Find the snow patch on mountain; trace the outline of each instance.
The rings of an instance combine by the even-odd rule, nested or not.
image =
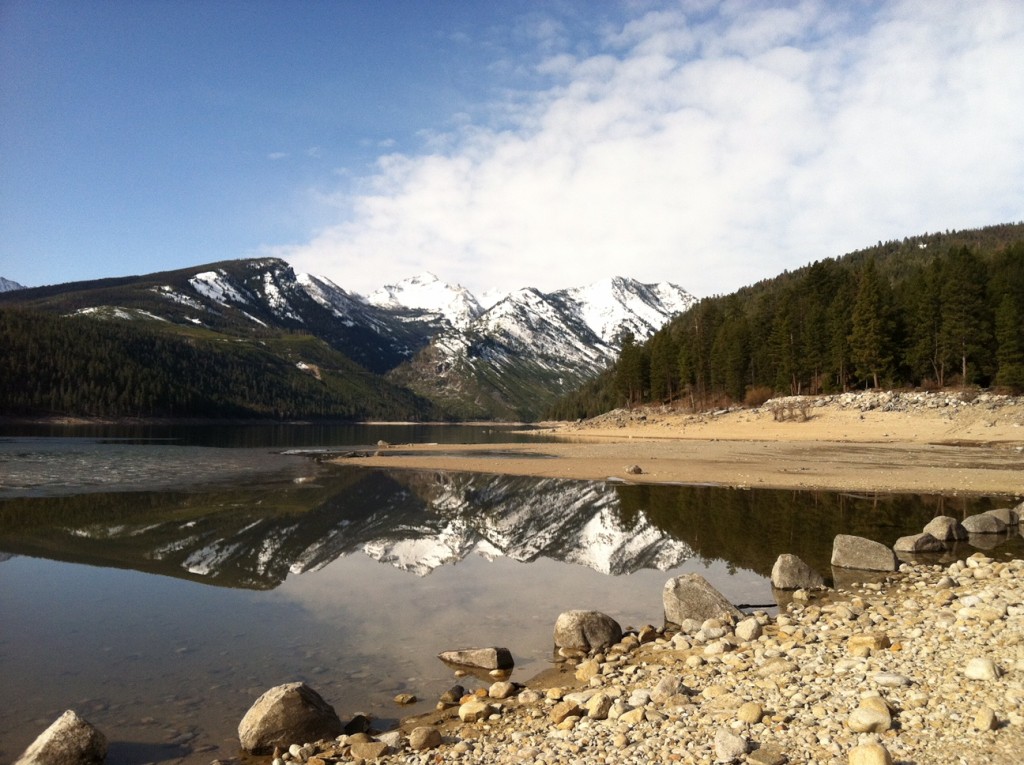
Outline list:
[[[25,289],[25,287],[17,282],[0,277],[0,292],[7,292],[16,290]]]
[[[399,308],[416,309],[441,315],[455,328],[464,329],[483,313],[483,309],[475,297],[465,288],[460,285],[451,285],[442,281],[432,273],[426,272],[392,285],[387,285],[369,295],[366,299],[368,303],[384,308],[394,309]]]
[[[127,308],[119,306],[93,306],[79,309],[70,315],[77,316],[89,316],[104,319],[118,319],[128,321],[145,319],[166,322],[165,318],[144,310],[136,308]]]
[[[180,293],[176,291],[169,285],[164,285],[153,287],[152,291],[160,296],[179,304],[198,310],[205,310],[203,304],[194,298]]]
[[[277,275],[274,271],[268,271],[263,274],[263,288],[266,301],[273,312],[281,317],[304,323],[302,318],[289,303],[276,279]]]
[[[673,316],[683,312],[693,304],[694,298],[682,289],[668,283],[644,284],[620,277],[614,277],[583,287],[564,291],[565,296],[577,306],[579,314],[590,329],[607,344],[618,345],[623,331],[629,331],[641,339],[651,336]]]
[[[242,304],[250,304],[250,299],[239,290],[226,273],[222,270],[197,273],[188,282],[198,294],[221,305],[227,306],[231,303]]]
[[[488,310],[496,305],[510,295],[509,290],[493,288],[485,291],[476,296],[478,303],[484,311]]]
[[[592,367],[611,355],[611,349],[600,342],[581,316],[568,313],[548,296],[531,287],[511,294],[484,314],[472,327],[475,335],[495,339],[507,348],[554,360],[563,360],[573,364],[582,363]]]
[[[342,320],[347,327],[357,326],[353,316],[358,313],[358,308],[364,303],[360,300],[346,291],[327,278],[306,273],[297,274],[296,280],[298,284],[311,298],[338,318]]]
[[[411,373],[399,373],[407,386],[427,397],[438,396],[442,401],[471,402],[467,406],[482,406],[480,416],[538,416],[548,402],[599,373],[616,360],[625,332],[642,342],[695,302],[693,295],[671,283],[647,284],[618,276],[583,287],[547,293],[528,287],[508,294],[463,328],[452,327],[434,336],[430,345],[412,362]]]

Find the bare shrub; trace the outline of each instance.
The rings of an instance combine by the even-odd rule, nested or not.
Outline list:
[[[773,397],[774,393],[771,387],[765,386],[748,386],[746,390],[743,403],[747,408],[756,408],[761,406]]]
[[[968,403],[975,401],[981,392],[980,388],[976,386],[970,386],[960,389],[958,396],[961,401]]]
[[[805,421],[810,419],[810,411],[811,403],[806,399],[801,399],[792,398],[773,401],[770,407],[771,412],[775,421]]]

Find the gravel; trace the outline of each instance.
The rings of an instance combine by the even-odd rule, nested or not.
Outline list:
[[[702,763],[826,763],[836,765],[858,762],[1015,764],[1021,762],[1024,745],[1024,561],[996,561],[980,553],[947,566],[904,565],[884,582],[827,592],[805,603],[795,602],[776,618],[755,612],[760,634],[752,639],[738,638],[728,617],[691,626],[691,633],[646,630],[647,643],[628,633],[621,642],[583,662],[576,680],[576,666],[567,663],[557,677],[503,699],[465,697],[463,705],[486,706],[489,713],[472,722],[460,721],[458,704],[407,723],[378,763],[463,764]],[[353,761],[353,741],[344,736],[309,747],[305,760],[284,752],[280,760],[320,765]],[[423,725],[436,728],[442,736],[437,747],[413,751],[406,734]],[[429,738],[422,731],[416,737],[417,747]]]

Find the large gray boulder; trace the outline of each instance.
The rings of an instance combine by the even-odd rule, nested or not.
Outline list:
[[[997,516],[987,513],[983,513],[966,517],[962,523],[963,527],[971,534],[1004,534],[1007,530],[1007,525]]]
[[[679,576],[667,581],[663,590],[663,602],[665,621],[680,626],[687,618],[700,622],[715,618],[730,617],[736,619],[742,618],[743,614],[699,574],[694,573]]]
[[[446,651],[438,654],[438,658],[450,664],[473,667],[488,670],[505,670],[514,668],[514,660],[508,648],[502,647],[488,647],[486,648],[471,648]]]
[[[622,629],[618,622],[606,614],[591,610],[570,610],[558,615],[554,629],[554,641],[555,647],[588,651],[604,648],[622,640]]]
[[[334,709],[313,689],[301,682],[293,682],[272,688],[259,697],[245,715],[239,725],[238,734],[242,749],[253,754],[268,754],[276,745],[286,749],[291,744],[309,742],[336,737],[343,732],[343,727]]]
[[[902,537],[897,540],[893,548],[896,553],[925,553],[942,552],[946,549],[943,542],[937,539],[929,533],[921,533]]]
[[[99,765],[105,761],[108,747],[106,737],[87,721],[80,717],[72,710],[67,710],[60,717],[38,736],[35,740],[15,762],[15,765]]]
[[[809,590],[820,589],[824,587],[824,581],[821,575],[798,557],[792,554],[782,554],[777,558],[771,573],[771,582],[774,589],[785,590],[807,589]]]
[[[984,512],[985,515],[991,515],[999,519],[1008,527],[1014,527],[1019,525],[1019,514],[1017,510],[1012,508],[999,508]]]
[[[936,539],[943,542],[956,541],[962,541],[968,539],[968,532],[957,519],[951,516],[938,516],[934,518],[924,527],[923,532],[929,534]]]
[[[843,534],[835,536],[831,561],[831,565],[836,567],[872,571],[894,572],[897,568],[896,556],[891,549],[880,543],[861,537]]]

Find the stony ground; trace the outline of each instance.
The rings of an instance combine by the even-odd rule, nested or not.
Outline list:
[[[948,566],[905,565],[887,580],[809,600],[797,600],[774,620],[763,613],[734,625],[717,621],[686,625],[674,635],[647,629],[529,689],[496,682],[482,699],[483,689],[429,719],[409,722],[402,730],[375,739],[362,733],[281,754],[281,762],[304,761],[314,765],[357,759],[437,765],[444,763],[814,763],[1013,764],[1024,761],[1024,561],[996,561],[980,554]]]

